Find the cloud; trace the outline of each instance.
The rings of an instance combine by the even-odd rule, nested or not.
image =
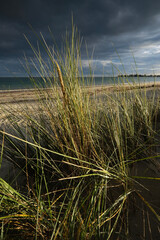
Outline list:
[[[149,65],[149,61],[154,64],[159,60],[160,48],[159,46],[160,42],[160,1],[156,0],[152,1],[148,0],[98,0],[66,0],[29,0],[25,1],[19,0],[6,0],[1,2],[0,13],[0,60],[6,65],[9,59],[14,59],[21,58],[25,52],[27,56],[32,56],[32,52],[23,35],[26,34],[30,41],[35,45],[37,41],[36,37],[28,25],[28,23],[32,25],[34,30],[39,33],[41,31],[49,44],[53,44],[51,36],[48,31],[48,26],[50,27],[56,40],[60,47],[61,38],[62,34],[64,37],[67,28],[70,33],[71,29],[71,19],[73,14],[74,21],[85,40],[82,45],[82,58],[87,59],[85,52],[85,41],[87,42],[89,55],[91,55],[94,48],[94,64],[98,66],[98,70],[102,66],[107,72],[110,61],[118,65],[119,59],[118,53],[127,67],[132,61],[133,63],[132,50],[139,64],[142,60]],[[84,66],[88,63],[84,62]]]

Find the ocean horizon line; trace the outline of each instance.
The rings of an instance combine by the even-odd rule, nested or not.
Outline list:
[[[86,86],[97,85],[95,86],[102,85],[110,85],[124,83],[122,84],[132,83],[143,82],[141,83],[147,82],[145,83],[152,82],[159,82],[160,80],[160,76],[133,76],[130,75],[126,76],[115,76],[111,77],[105,76],[97,76],[91,77],[87,76],[86,78],[84,75],[84,80],[83,84]],[[45,83],[42,77],[31,77],[33,78],[27,77],[0,77],[0,90],[4,90],[33,89],[37,86],[38,87],[42,87],[40,88],[46,87]],[[54,84],[54,80],[53,78],[53,82],[49,83],[49,80],[47,86],[47,87],[52,86],[49,84]],[[79,77],[79,79],[82,79],[82,77]],[[57,78],[55,81],[56,82]]]

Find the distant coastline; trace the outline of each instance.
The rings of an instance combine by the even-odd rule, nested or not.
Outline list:
[[[116,77],[160,77],[160,74],[120,74]]]

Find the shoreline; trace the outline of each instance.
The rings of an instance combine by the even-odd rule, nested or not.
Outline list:
[[[37,88],[33,89],[24,89],[4,90],[0,90],[0,105],[2,104],[6,104],[28,102],[34,102],[38,100],[38,94],[45,93],[45,91],[48,95],[51,92],[53,96],[53,89],[51,88],[42,89],[44,88],[36,89]],[[118,85],[119,84],[111,85],[99,85],[87,86],[83,87],[84,91],[87,91],[90,95],[103,93],[106,92],[114,92],[126,90],[147,89],[147,91],[150,90],[154,89],[156,90],[160,90],[160,82],[149,82],[145,83],[133,84],[126,83],[128,84]]]

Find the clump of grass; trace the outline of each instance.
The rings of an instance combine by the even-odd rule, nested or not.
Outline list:
[[[49,48],[42,35],[40,41],[48,58],[46,62],[42,57],[39,48],[35,49],[29,42],[37,59],[32,64],[45,82],[46,86],[50,86],[50,91],[39,88],[38,103],[36,112],[28,110],[27,105],[19,115],[12,112],[7,115],[8,125],[1,130],[2,144],[2,151],[1,158],[11,160],[17,165],[25,177],[24,184],[25,188],[22,193],[20,188],[16,190],[3,180],[1,180],[0,190],[1,198],[1,215],[0,219],[2,223],[1,233],[11,235],[14,228],[23,240],[22,232],[26,235],[29,230],[36,239],[129,239],[130,234],[133,234],[133,228],[137,226],[130,221],[135,209],[139,209],[142,203],[144,212],[143,216],[135,215],[143,222],[146,216],[154,215],[159,222],[159,215],[142,192],[145,188],[139,178],[149,179],[145,174],[141,176],[137,175],[138,163],[146,162],[148,169],[155,154],[154,149],[156,142],[155,124],[159,111],[159,104],[154,95],[150,101],[148,101],[145,90],[140,88],[128,92],[123,85],[119,85],[120,91],[117,91],[117,85],[113,93],[96,94],[96,90],[91,97],[84,88],[85,81],[82,70],[80,52],[80,39],[74,26],[71,39],[67,38],[66,46],[62,55],[53,49]],[[142,236],[146,230],[146,225],[140,224]],[[27,71],[31,75],[28,64]],[[92,81],[92,75],[87,78]]]

